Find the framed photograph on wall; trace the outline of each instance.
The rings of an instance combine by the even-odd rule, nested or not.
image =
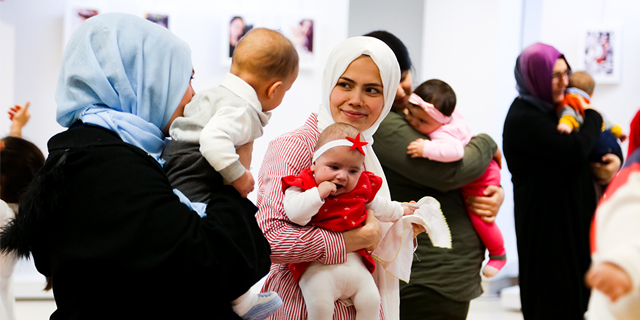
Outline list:
[[[165,13],[153,13],[147,12],[144,14],[144,18],[150,21],[169,29],[169,15]]]
[[[242,10],[236,10],[226,14],[226,18],[222,19],[223,26],[221,29],[222,33],[221,54],[223,65],[229,65],[234,51],[237,44],[243,36],[252,29],[263,25],[260,19],[260,15],[257,10],[249,10],[246,9]]]
[[[64,35],[63,48],[66,47],[66,43],[78,26],[88,19],[103,12],[102,4],[98,2],[93,3],[87,2],[67,2],[67,8],[65,12],[65,18]]]
[[[603,26],[588,28],[582,36],[584,40],[581,50],[581,60],[583,63],[583,70],[589,73],[594,79],[596,83],[609,84],[615,84],[620,82],[620,76],[622,59],[621,40],[621,35],[620,26],[613,25],[609,26]]]
[[[299,56],[299,64],[301,69],[311,68],[315,67],[318,49],[318,42],[313,40],[317,37],[317,20],[311,16],[298,14],[282,15],[283,20],[281,28],[282,33],[289,38],[296,48]]]

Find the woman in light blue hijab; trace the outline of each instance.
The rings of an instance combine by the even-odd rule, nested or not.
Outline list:
[[[48,144],[49,156],[21,199],[18,215],[0,235],[0,250],[26,256],[32,255],[39,272],[51,279],[57,308],[51,319],[111,319],[124,318],[239,319],[232,310],[230,302],[245,292],[269,271],[269,246],[254,218],[257,208],[249,201],[240,197],[232,187],[212,196],[204,217],[189,209],[174,193],[159,161],[168,127],[194,95],[190,80],[192,69],[189,46],[164,28],[137,16],[113,13],[95,16],[84,22],[71,37],[64,55],[56,94],[58,122],[69,129],[51,138]]]
[[[117,133],[121,139],[146,151],[158,159],[164,145],[164,136],[162,131],[168,124],[178,106],[185,107],[181,102],[183,95],[190,100],[194,93],[189,81],[192,74],[191,55],[189,46],[166,29],[152,23],[143,23],[129,15],[119,14],[102,14],[99,19],[89,19],[74,34],[68,43],[58,81],[56,95],[58,124],[68,128],[77,120],[109,129]]]

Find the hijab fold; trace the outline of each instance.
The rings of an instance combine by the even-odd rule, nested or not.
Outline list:
[[[190,47],[165,28],[134,15],[118,13],[99,14],[83,22],[71,37],[64,54],[56,91],[57,113],[57,120],[60,125],[68,127],[78,120],[88,124],[96,125],[116,132],[122,140],[144,150],[158,160],[164,146],[164,135],[162,131],[179,105],[189,85],[189,81],[192,71]]]
[[[542,43],[535,43],[524,49],[517,59],[514,72],[517,85],[517,89],[521,98],[531,103],[540,109],[545,112],[555,111],[552,92],[552,87],[553,69],[556,62],[559,58],[565,59],[562,53],[553,47]],[[570,68],[567,62],[567,66]]]

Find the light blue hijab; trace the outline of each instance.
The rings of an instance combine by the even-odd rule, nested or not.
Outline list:
[[[191,52],[189,46],[165,28],[137,16],[118,13],[99,14],[87,20],[79,26],[69,41],[64,54],[56,92],[57,112],[57,120],[60,125],[68,127],[78,120],[90,124],[106,128],[118,134],[123,141],[142,149],[159,161],[161,153],[165,145],[162,131],[179,105],[188,87],[192,71]]]

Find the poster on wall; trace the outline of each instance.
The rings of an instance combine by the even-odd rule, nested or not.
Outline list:
[[[235,48],[244,35],[252,29],[260,25],[259,16],[254,12],[247,11],[242,13],[238,12],[227,15],[227,18],[222,21],[226,21],[225,26],[222,30],[223,34],[222,38],[223,40],[221,46],[222,50],[221,54],[223,64],[229,65]]]
[[[621,35],[619,26],[605,26],[587,29],[583,35],[584,39],[584,44],[581,48],[581,55],[584,66],[584,71],[588,72],[594,79],[596,83],[611,84],[619,83],[620,79],[621,61]]]
[[[67,9],[65,13],[64,46],[65,46],[72,33],[76,30],[78,26],[88,19],[101,13],[103,10],[99,3],[75,2],[67,2]]]
[[[301,15],[291,14],[293,15],[283,16],[283,23],[282,30],[283,34],[289,38],[297,49],[299,57],[299,64],[301,69],[313,68],[315,66],[318,49],[318,43],[314,39],[316,36],[316,19],[307,15]]]
[[[265,12],[265,10],[250,10],[243,8],[244,9],[230,11],[223,20],[224,26],[222,29],[222,55],[224,65],[229,65],[236,45],[245,34],[255,28],[263,27],[279,31],[293,43],[296,48],[299,55],[299,64],[301,69],[307,69],[316,67],[316,63],[319,50],[317,41],[313,41],[318,37],[317,28],[317,19],[312,15],[289,11],[281,12]]]
[[[144,18],[150,21],[169,29],[169,15],[164,13],[148,13],[148,12],[144,14]]]

